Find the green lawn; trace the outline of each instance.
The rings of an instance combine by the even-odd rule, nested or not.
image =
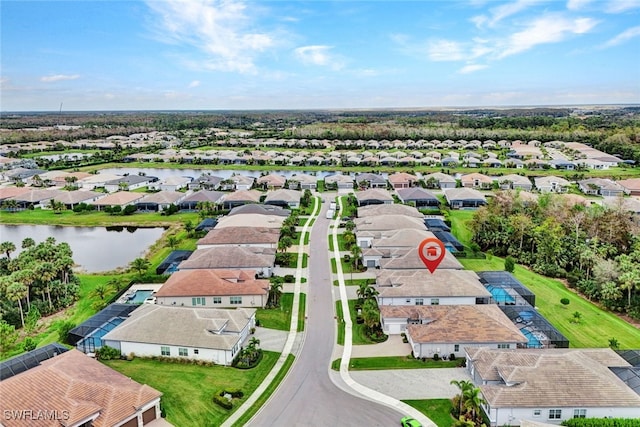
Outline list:
[[[476,212],[472,210],[451,210],[449,213],[449,219],[451,223],[452,234],[466,247],[470,245],[473,235],[473,234],[467,224],[473,217]]]
[[[342,307],[341,301],[336,301],[336,319],[338,323],[337,338],[337,344],[344,345],[345,337],[345,325]]]
[[[358,324],[356,321],[357,314],[356,313],[355,306],[358,300],[348,300],[349,307],[352,324],[352,341],[353,345],[360,345],[375,344],[377,343],[369,339],[366,334],[366,326],[363,324]]]
[[[295,357],[291,354],[289,354],[283,365],[273,380],[269,385],[261,396],[256,400],[255,404],[238,419],[234,425],[239,427],[245,425],[268,399],[274,392],[285,377],[294,362]]]
[[[605,311],[566,288],[562,282],[536,274],[520,266],[516,266],[515,277],[519,280],[536,295],[536,305],[540,313],[562,333],[570,342],[570,347],[582,348],[597,347],[607,347],[609,339],[615,337],[618,341],[621,349],[635,349],[640,348],[640,330],[611,313]],[[497,257],[491,257],[485,260],[467,259],[459,259],[465,268],[476,271],[491,270],[504,270],[504,259]],[[575,310],[582,314],[581,322],[577,324],[569,322]],[[565,307],[559,301],[565,297],[570,299],[570,304]]]
[[[438,427],[451,427],[455,421],[450,414],[452,408],[451,399],[431,399],[429,400],[403,400],[403,402],[415,408],[431,419]]]
[[[175,426],[218,426],[251,395],[272,368],[279,357],[278,353],[264,351],[264,358],[256,368],[248,370],[241,370],[229,367],[219,366],[209,367],[187,364],[163,362],[138,358],[132,361],[115,360],[105,362],[108,366],[141,383],[147,384],[163,393],[162,402],[166,419]],[[212,402],[212,395],[223,389],[241,389],[244,393],[244,397],[234,402],[234,410],[225,410]]]
[[[367,278],[369,279],[359,279],[345,280],[345,286],[358,286],[362,284],[368,284],[372,285],[376,283],[376,279],[372,278]],[[334,279],[333,284],[335,286],[339,286],[339,281]]]
[[[304,331],[305,325],[306,302],[306,294],[304,293],[300,293],[298,316],[298,318],[297,331],[300,332]]]
[[[424,362],[420,359],[416,359],[408,355],[409,356],[391,356],[363,358],[351,358],[350,363],[349,370],[378,370],[401,369],[415,369],[438,368],[450,368],[459,366],[465,359],[461,359],[454,361],[435,361],[427,358]],[[335,359],[331,365],[333,370],[339,370],[341,359]]]
[[[259,308],[257,309],[256,318],[260,323],[261,328],[262,327],[279,330],[290,331],[291,316],[293,301],[293,293],[283,293],[281,297],[281,303],[279,308],[269,309]]]

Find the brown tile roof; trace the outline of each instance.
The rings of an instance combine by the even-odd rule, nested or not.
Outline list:
[[[255,279],[255,270],[229,270],[207,269],[195,269],[193,270],[181,270],[173,273],[170,277],[155,295],[159,297],[204,296],[266,295],[270,286],[268,280]]]
[[[31,191],[33,191],[29,188],[25,187],[2,187],[4,188],[0,188],[0,200],[2,200],[13,197],[22,195]]]
[[[65,191],[54,189],[39,189],[35,190],[31,189],[30,191],[20,194],[16,195],[10,198],[13,200],[32,203],[36,203],[53,199],[61,195]]]
[[[640,397],[611,371],[609,367],[630,366],[627,362],[610,349],[533,349],[501,350],[485,348],[466,348],[467,352],[472,359],[477,373],[483,380],[508,382],[501,385],[480,385],[482,393],[492,407],[637,407],[640,411]]]
[[[64,425],[71,425],[98,413],[99,417],[91,424],[96,427],[110,426],[118,424],[136,413],[136,409],[159,398],[162,394],[153,388],[138,383],[80,352],[72,349],[20,374],[0,382],[0,407],[1,411],[11,410],[56,411],[62,417],[69,415]],[[2,425],[6,427],[61,426],[60,421],[43,422],[42,420],[13,420],[3,417]]]
[[[492,178],[486,175],[479,173],[474,173],[476,172],[468,174],[462,176],[461,179],[462,184],[467,183],[474,183],[475,180],[477,180],[481,183],[487,183],[489,184],[493,182]]]
[[[618,184],[625,188],[628,191],[640,191],[640,178],[630,178],[632,179],[627,179],[618,181]]]
[[[526,343],[527,339],[502,311],[497,305],[488,304],[486,305],[441,305],[419,306],[381,306],[381,316],[383,312],[388,317],[410,317],[417,314],[420,319],[428,319],[430,323],[407,326],[407,333],[414,343]]]
[[[230,245],[253,244],[277,244],[279,240],[280,234],[277,228],[258,227],[246,226],[229,226],[231,227],[215,228],[208,232],[206,236],[197,241],[197,245]]]
[[[242,201],[258,203],[262,194],[259,190],[238,190],[226,195],[224,199],[225,202],[232,201]]]
[[[397,172],[388,176],[388,180],[393,184],[398,183],[415,182],[419,179],[414,175],[403,172]]]
[[[438,269],[433,274],[424,270],[379,270],[376,281],[376,287],[381,297],[418,297],[422,296],[433,297],[473,296],[478,297],[490,297],[491,293],[484,287],[475,273],[468,270],[450,270]]]
[[[381,269],[400,270],[421,270],[426,268],[419,256],[417,246],[416,248],[406,249],[398,249],[389,254],[390,258],[384,257],[380,261]],[[450,269],[463,270],[464,268],[460,262],[447,250],[445,256],[438,267],[438,269]]]
[[[179,269],[254,269],[269,267],[273,267],[275,260],[275,250],[270,248],[252,247],[224,246],[226,247],[216,247],[204,249],[199,249],[193,252],[190,257],[179,265]]]

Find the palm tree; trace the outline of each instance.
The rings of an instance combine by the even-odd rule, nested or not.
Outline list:
[[[280,300],[282,293],[282,289],[283,285],[279,282],[271,282],[268,297],[268,305],[274,307],[278,307],[280,304]]]
[[[370,285],[365,282],[358,285],[358,289],[356,290],[356,294],[360,303],[364,302],[366,292],[369,286]]]
[[[376,303],[374,300],[366,300],[363,306],[362,315],[364,322],[370,332],[373,332],[380,322],[380,313]]]
[[[135,258],[130,264],[130,265],[133,269],[137,271],[139,276],[142,277],[143,273],[149,268],[150,262],[143,258]]]
[[[32,247],[35,246],[35,240],[32,238],[28,237],[24,239],[23,240],[21,245],[22,249],[27,249]]]
[[[18,302],[21,320],[22,325],[23,329],[25,325],[24,314],[22,304],[22,299],[24,299],[28,292],[28,288],[22,284],[18,282],[13,282],[8,285],[6,291],[7,298],[11,301]]]
[[[173,235],[169,235],[171,236],[168,236],[167,241],[168,246],[173,250],[176,248],[179,240],[178,240],[177,236]]]
[[[100,300],[104,300],[105,297],[109,290],[108,286],[105,284],[98,284],[94,289],[92,293],[93,295],[98,297]]]
[[[361,249],[358,245],[354,244],[351,248],[351,254],[353,261],[354,265],[353,266],[354,270],[357,270],[359,262],[360,262],[360,257],[362,253]]]
[[[450,380],[450,384],[457,386],[460,390],[459,399],[458,415],[462,416],[462,409],[465,404],[465,397],[469,390],[474,387],[473,382],[466,380]]]
[[[480,388],[472,386],[466,390],[464,407],[471,411],[472,418],[475,422],[477,413],[480,411],[481,405],[485,404],[486,402],[481,394]]]
[[[16,250],[16,247],[14,243],[10,241],[5,241],[0,244],[0,252],[6,253],[6,257],[10,260],[11,258],[10,254]]]
[[[278,251],[282,252],[286,252],[287,249],[293,245],[293,241],[291,237],[287,236],[282,236],[278,242]]]
[[[36,273],[42,283],[44,284],[48,298],[50,308],[54,308],[53,307],[51,296],[51,282],[57,275],[57,271],[53,263],[48,261],[37,264],[36,269]]]

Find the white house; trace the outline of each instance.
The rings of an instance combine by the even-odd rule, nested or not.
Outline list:
[[[159,182],[149,186],[149,188],[157,189],[163,191],[178,191],[187,188],[192,181],[192,177],[176,176],[170,176]]]
[[[436,353],[440,356],[448,356],[453,354],[457,357],[465,357],[465,347],[514,348],[519,344],[527,344],[527,339],[498,306],[491,304],[481,305],[435,305],[413,306],[381,306],[381,316],[385,316],[382,320],[389,319],[405,318],[408,325],[406,329],[407,338],[416,358],[432,358]]]
[[[565,420],[573,418],[640,418],[640,397],[615,373],[635,368],[609,348],[587,349],[533,349],[501,350],[493,348],[466,348],[467,368],[475,384],[479,387],[486,402],[483,408],[489,419],[491,426],[519,426],[523,420],[546,422],[557,425]]]
[[[126,355],[132,353],[141,356],[160,356],[201,360],[212,362],[222,365],[230,365],[255,325],[255,309],[250,308],[224,309],[177,307],[163,305],[143,304],[137,309],[122,323],[103,337],[104,344],[114,348]]]

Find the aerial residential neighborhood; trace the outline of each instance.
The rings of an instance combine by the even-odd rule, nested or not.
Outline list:
[[[30,164],[11,160],[26,146],[5,144],[0,192],[1,218],[7,233],[43,214],[43,224],[61,222],[60,233],[43,242],[28,235],[2,244],[7,282],[5,320],[1,387],[3,411],[16,411],[2,425],[16,425],[34,414],[18,411],[25,407],[64,425],[275,425],[302,405],[344,405],[372,418],[372,426],[405,423],[449,427],[462,419],[479,426],[554,425],[573,418],[640,418],[640,333],[631,316],[622,321],[616,314],[623,306],[632,314],[638,290],[624,287],[637,264],[640,211],[633,178],[617,178],[637,168],[599,150],[565,142],[395,140],[391,141],[284,140],[230,138],[216,144],[237,148],[203,151],[178,149],[180,141],[159,133],[136,137],[143,145],[161,137],[160,157],[126,155],[122,166],[87,173],[39,170],[40,155]],[[99,258],[116,258],[145,230],[158,230],[142,254],[122,259],[117,270],[89,269],[71,258],[52,274],[64,280],[49,285],[42,278],[26,279],[32,270],[46,276],[47,270],[30,260],[57,268],[45,255],[52,250],[74,258],[86,251]],[[573,150],[605,164],[593,178],[584,163],[550,163],[546,168],[488,163],[483,160],[572,159]],[[124,236],[119,250],[103,254],[91,231],[107,226]],[[581,248],[594,235],[590,248],[617,246],[617,256],[572,259],[569,251]],[[424,241],[439,241],[443,251],[433,272],[424,267]],[[619,291],[593,293],[588,286],[604,279],[599,289],[619,285]],[[294,422],[299,425],[325,425],[334,415],[317,415],[317,423]],[[306,376],[317,375],[315,382],[333,393],[315,392]],[[200,405],[204,398],[207,408],[181,414],[178,407]],[[270,169],[233,169],[257,160]],[[60,312],[69,321],[48,322],[45,314]],[[441,409],[423,410],[418,402],[437,402]],[[375,172],[349,169],[365,161]],[[112,403],[111,394],[118,393],[118,405],[136,409],[125,411]],[[73,311],[84,299],[94,301],[79,312]],[[442,160],[458,158],[454,172]],[[211,378],[202,384],[190,380],[193,375]],[[568,238],[564,244],[553,226],[561,228]],[[95,242],[76,254],[79,242]],[[54,331],[44,340],[35,332]],[[420,164],[431,169],[407,169]]]

